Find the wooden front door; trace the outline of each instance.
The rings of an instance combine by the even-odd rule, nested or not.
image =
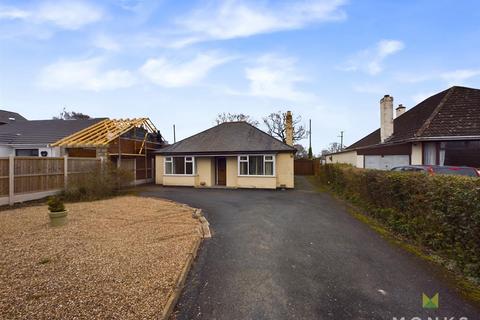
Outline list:
[[[224,157],[217,157],[216,160],[216,175],[217,179],[216,184],[219,185],[226,186],[226,158]]]

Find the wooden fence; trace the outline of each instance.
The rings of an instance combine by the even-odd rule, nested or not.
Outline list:
[[[315,175],[319,172],[320,164],[320,160],[318,159],[311,160],[305,159],[297,159],[295,160],[294,161],[294,174],[297,175]]]
[[[39,199],[56,193],[63,189],[69,182],[93,171],[100,165],[100,159],[96,158],[74,158],[70,157],[56,158],[16,157],[11,156],[8,158],[0,158],[0,205],[11,204],[32,200]]]

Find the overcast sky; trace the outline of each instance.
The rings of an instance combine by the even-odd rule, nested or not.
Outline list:
[[[301,115],[306,124],[311,117],[314,154],[330,143],[338,140],[339,131],[345,131],[345,144],[350,144],[379,127],[379,99],[385,94],[393,94],[395,105],[401,103],[410,108],[426,97],[454,85],[480,87],[480,1],[471,0],[381,0],[255,1],[146,1],[124,0],[94,1],[0,1],[0,108],[19,112],[29,119],[46,119],[58,114],[64,107],[96,117],[126,118],[149,116],[168,140],[173,141],[172,125],[176,124],[177,138],[184,138],[213,125],[218,112],[242,112],[258,119],[277,110],[290,110],[296,115]]]

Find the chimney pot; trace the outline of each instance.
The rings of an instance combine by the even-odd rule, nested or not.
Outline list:
[[[403,104],[399,104],[399,105],[396,109],[396,118],[403,114],[404,112],[405,114],[406,109],[405,105],[404,107]]]

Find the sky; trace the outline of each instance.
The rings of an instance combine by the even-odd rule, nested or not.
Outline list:
[[[332,142],[338,142],[340,131],[344,131],[344,144],[349,145],[379,127],[379,101],[386,93],[394,96],[394,105],[403,104],[408,109],[429,96],[455,85],[480,88],[480,2],[473,0],[381,0],[243,1],[161,1],[119,0],[97,1],[0,1],[0,108],[18,112],[29,119],[48,119],[60,113],[64,108],[98,117],[120,118],[149,117],[165,137],[172,143],[174,123],[178,140],[213,126],[218,112],[245,113],[262,122],[262,118],[273,112],[291,110],[294,116],[301,116],[305,125],[312,119],[312,151],[317,154]]]

